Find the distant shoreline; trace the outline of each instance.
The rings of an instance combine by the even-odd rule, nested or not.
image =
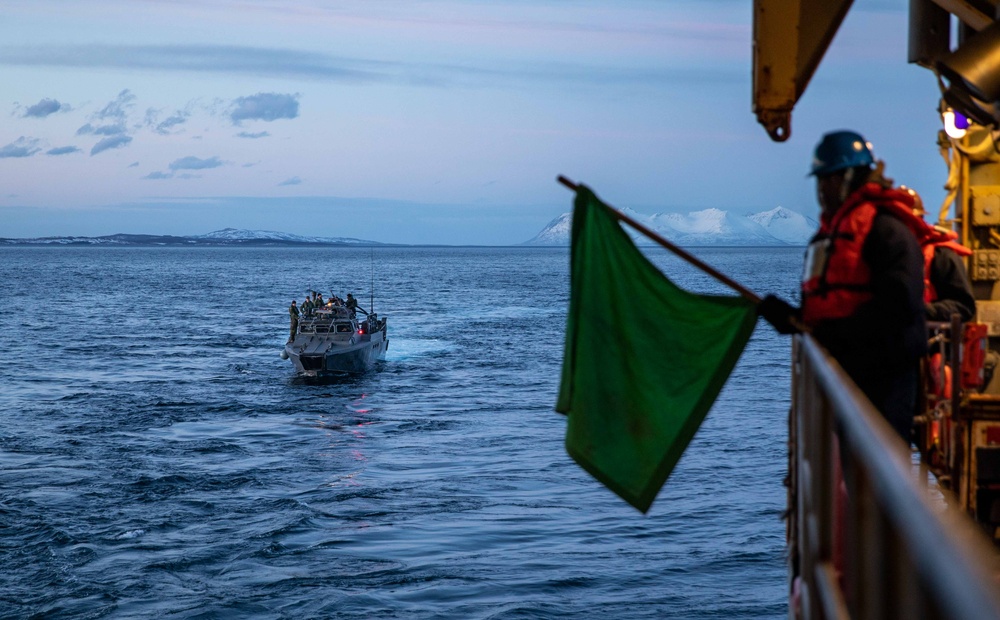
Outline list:
[[[503,245],[499,244],[403,244],[372,242],[350,243],[333,243],[251,240],[219,242],[200,241],[196,243],[182,242],[163,243],[159,242],[99,242],[77,241],[41,241],[33,239],[18,239],[0,238],[0,248],[61,248],[76,249],[85,248],[104,249],[127,248],[298,248],[332,249],[353,248],[384,248],[389,249],[412,248],[495,248],[537,250],[570,250],[570,245],[516,244]],[[683,247],[694,250],[707,249],[753,250],[760,249],[804,249],[806,245],[791,244],[731,245],[684,245]],[[642,244],[641,248],[657,247],[652,244]]]
[[[195,240],[173,241],[120,241],[86,240],[75,239],[71,240],[57,239],[20,239],[0,238],[0,247],[93,247],[97,248],[134,247],[290,247],[405,247],[405,244],[397,244],[374,242],[343,243],[305,242],[274,240]]]

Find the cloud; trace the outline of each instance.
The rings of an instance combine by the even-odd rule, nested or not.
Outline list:
[[[134,162],[126,167],[130,168],[134,168],[139,166],[140,165],[138,161]]]
[[[382,81],[385,63],[378,61],[362,61],[333,57],[323,54],[286,49],[243,46],[180,45],[172,46],[142,46],[81,45],[77,46],[0,46],[0,64],[19,66],[50,66],[76,68],[106,68],[151,71],[176,71],[226,73],[287,78],[326,79],[356,83]]]
[[[257,139],[271,136],[270,133],[265,131],[254,133],[242,131],[235,135],[238,137],[252,139]]]
[[[186,123],[191,114],[188,111],[178,110],[173,114],[162,121],[158,120],[160,111],[150,108],[146,113],[145,124],[152,127],[154,131],[162,135],[169,135],[174,127]]]
[[[133,108],[136,97],[129,89],[125,89],[120,92],[116,98],[107,104],[101,111],[96,114],[96,118],[104,120],[110,119],[121,122],[125,122],[132,107]]]
[[[167,134],[171,128],[186,122],[189,115],[184,112],[179,111],[161,122],[156,127],[156,132],[163,134]]]
[[[279,183],[278,182],[278,186],[287,186],[298,185],[302,183],[302,180],[298,176],[294,176]]]
[[[162,172],[160,171],[154,171],[143,177],[140,179],[147,180],[156,180],[171,179],[175,178],[180,179],[197,179],[203,176],[189,173]]]
[[[120,92],[117,97],[108,103],[99,111],[91,116],[93,122],[89,122],[77,129],[77,135],[99,135],[108,137],[101,140],[91,149],[91,156],[112,148],[119,148],[129,144],[132,140],[127,131],[127,120],[136,98],[129,89],[125,89]]]
[[[30,117],[39,118],[44,118],[52,114],[61,110],[68,110],[69,106],[54,99],[44,98],[37,103],[27,108],[22,116],[26,118]]]
[[[21,136],[15,141],[0,148],[0,158],[20,158],[29,157],[35,154],[42,149],[38,146],[41,140],[34,138],[28,138]]]
[[[224,165],[219,156],[215,156],[207,159],[202,159],[192,156],[188,156],[176,160],[169,164],[169,168],[174,171],[179,170],[198,170],[214,168]]]
[[[53,148],[47,151],[46,154],[54,156],[59,155],[71,154],[72,153],[81,152],[81,149],[75,146],[66,146],[60,147]]]
[[[174,46],[140,46],[81,45],[77,46],[0,46],[0,65],[112,69],[225,73],[286,79],[308,79],[352,83],[399,83],[432,87],[471,86],[496,86],[503,83],[590,84],[599,86],[629,84],[647,86],[671,86],[682,80],[697,80],[703,83],[727,82],[743,74],[733,63],[710,67],[674,64],[651,66],[636,64],[617,66],[605,63],[545,61],[499,62],[469,61],[452,64],[342,57],[290,49],[243,46],[180,45]],[[678,45],[686,45],[691,38],[710,58],[714,47],[743,50],[749,26],[696,22],[659,26],[653,29]],[[635,31],[610,28],[621,36],[635,35]],[[639,34],[650,35],[650,30],[644,26]]]
[[[105,138],[101,140],[91,149],[90,154],[92,156],[104,151],[111,149],[124,147],[130,143],[133,139],[132,137],[125,135],[118,135]]]
[[[124,123],[120,124],[103,125],[95,126],[90,123],[86,123],[77,130],[77,135],[103,135],[108,136],[121,135],[126,133],[126,129]]]
[[[234,125],[238,125],[245,120],[260,120],[269,122],[281,119],[293,119],[298,117],[299,108],[298,95],[271,93],[257,93],[257,94],[245,97],[239,97],[232,102],[230,117]]]

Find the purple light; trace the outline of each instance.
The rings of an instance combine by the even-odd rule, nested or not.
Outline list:
[[[968,118],[960,112],[956,111],[954,113],[955,115],[954,124],[957,129],[968,129],[970,122]]]

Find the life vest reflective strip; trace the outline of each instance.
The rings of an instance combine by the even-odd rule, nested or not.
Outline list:
[[[883,188],[875,183],[868,183],[852,194],[832,217],[822,219],[820,229],[809,248],[806,261],[807,272],[803,274],[802,291],[802,320],[808,325],[815,325],[826,320],[845,318],[855,313],[858,308],[872,298],[870,269],[862,257],[862,251],[876,216],[881,211],[890,213],[902,221],[920,239],[927,237],[934,229],[912,212],[912,197],[902,191]]]

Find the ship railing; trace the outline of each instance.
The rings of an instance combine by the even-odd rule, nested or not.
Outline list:
[[[929,496],[926,467],[916,470],[908,448],[843,370],[814,339],[805,334],[794,339],[792,410],[789,419],[789,505],[788,534],[791,587],[791,617],[812,619],[845,618],[1000,619],[1000,567],[992,544],[966,515]]]

